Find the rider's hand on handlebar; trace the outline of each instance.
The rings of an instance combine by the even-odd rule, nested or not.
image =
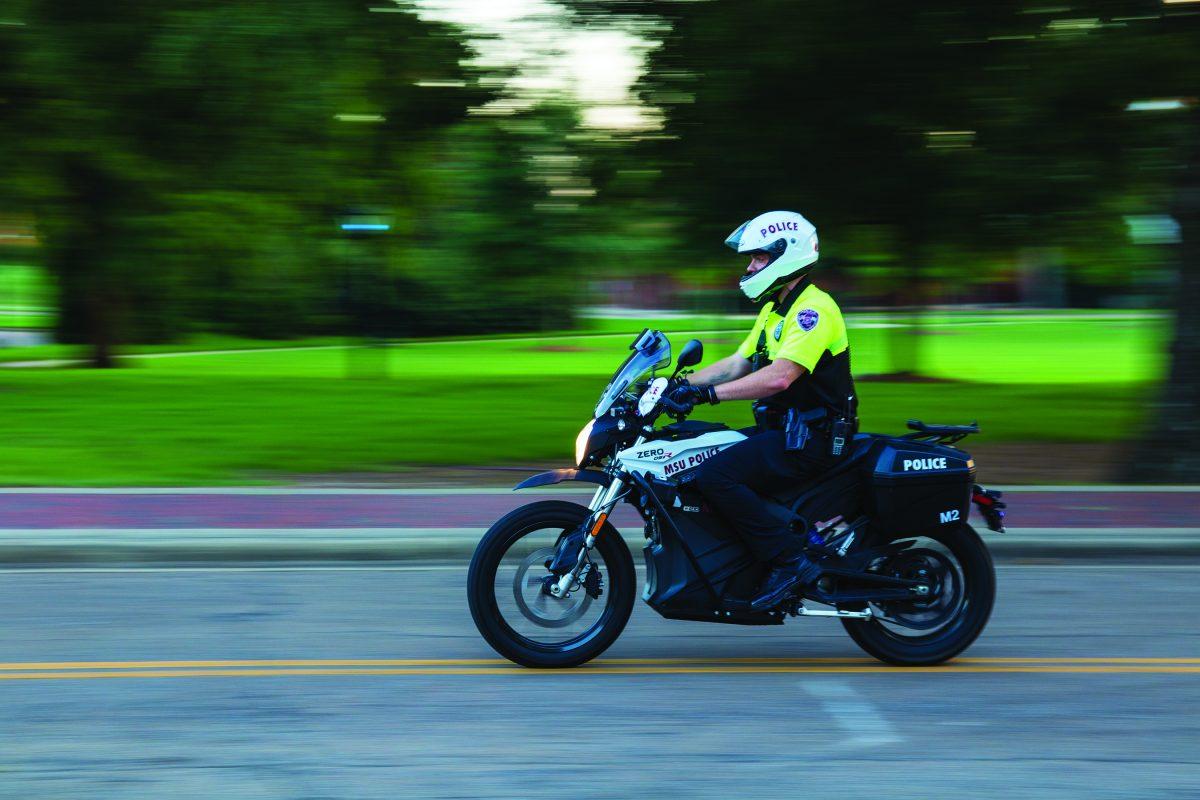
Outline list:
[[[719,401],[714,387],[710,385],[695,386],[685,382],[670,390],[661,402],[674,414],[683,415],[689,414],[697,404],[709,403],[716,405]]]

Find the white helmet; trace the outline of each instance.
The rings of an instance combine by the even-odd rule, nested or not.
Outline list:
[[[770,258],[768,265],[754,274],[744,276],[740,282],[741,289],[753,302],[758,302],[774,291],[806,273],[818,258],[818,240],[815,227],[800,214],[788,211],[770,211],[762,214],[744,223],[725,240],[725,244],[740,254],[763,250]]]

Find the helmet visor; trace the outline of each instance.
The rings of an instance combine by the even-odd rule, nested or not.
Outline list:
[[[762,252],[766,253],[769,259],[767,265],[768,266],[782,256],[785,252],[787,248],[787,242],[785,238],[781,238],[755,252]]]
[[[737,252],[739,248],[742,236],[750,221],[747,221],[740,226],[731,234],[725,239],[725,245]]]

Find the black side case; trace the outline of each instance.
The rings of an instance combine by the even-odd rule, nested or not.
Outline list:
[[[874,531],[890,534],[917,533],[944,525],[958,524],[967,520],[975,469],[974,463],[968,454],[953,447],[926,442],[891,438],[880,449],[870,476],[870,493],[874,511],[872,525]]]

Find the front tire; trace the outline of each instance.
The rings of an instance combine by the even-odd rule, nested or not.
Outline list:
[[[499,654],[520,665],[538,668],[561,668],[578,666],[600,655],[617,639],[628,621],[635,599],[636,574],[629,548],[617,530],[607,521],[597,536],[593,550],[595,567],[604,586],[600,595],[594,598],[581,587],[570,601],[544,597],[536,590],[548,573],[542,565],[561,533],[578,528],[591,514],[584,506],[562,501],[540,501],[518,508],[494,524],[482,538],[472,559],[468,575],[468,599],[472,617],[481,635]],[[516,610],[506,613],[501,606],[511,592]],[[598,603],[594,621],[583,617]],[[538,603],[553,608],[535,610],[530,607]]]
[[[984,629],[994,605],[996,581],[992,558],[984,542],[968,524],[912,536],[891,536],[889,540],[918,539],[913,550],[901,553],[878,567],[881,571],[904,570],[906,557],[908,566],[921,566],[921,539],[934,543],[932,547],[924,548],[926,565],[942,560],[948,568],[942,578],[941,591],[952,594],[955,607],[939,612],[931,601],[922,606],[916,603],[871,604],[874,610],[912,624],[929,625],[929,628],[908,628],[879,619],[865,621],[841,620],[852,639],[868,654],[887,663],[903,666],[931,666],[950,660],[971,645]],[[946,619],[934,629],[940,612]]]

